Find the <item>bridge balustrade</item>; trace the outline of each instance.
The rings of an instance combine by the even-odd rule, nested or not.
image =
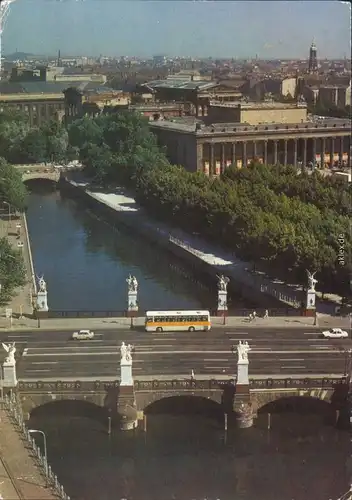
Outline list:
[[[135,380],[134,385],[135,391],[171,391],[194,390],[220,390],[227,386],[236,384],[236,379],[220,380],[215,379],[207,380],[178,379],[170,380]],[[118,388],[121,383],[117,380],[113,380],[108,382],[96,380],[97,381],[61,381],[19,381],[18,387],[19,391],[48,392],[54,391],[63,392],[81,391],[86,392],[106,391],[111,388]],[[331,389],[338,385],[343,385],[348,383],[347,377],[323,378],[268,378],[258,379],[250,379],[249,382],[251,390],[258,389],[267,390],[272,389],[303,388]]]

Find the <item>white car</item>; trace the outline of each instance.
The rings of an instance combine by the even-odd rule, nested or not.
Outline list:
[[[321,333],[324,338],[348,338],[348,333],[340,328],[332,328],[328,330]]]
[[[94,338],[94,332],[89,330],[79,330],[81,331],[74,332],[72,335],[72,339],[75,340],[90,340]]]

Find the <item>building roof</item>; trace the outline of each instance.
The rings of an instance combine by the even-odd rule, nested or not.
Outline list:
[[[170,79],[164,80],[155,80],[142,85],[148,88],[155,89],[159,89],[163,88],[168,89],[198,90],[206,90],[217,86],[218,84],[212,80],[212,82],[199,80],[200,81],[194,81],[187,79],[181,80],[183,79]]]
[[[244,133],[242,132],[259,134],[261,132],[286,132],[284,133],[303,131],[310,132],[319,128],[323,130],[327,128],[332,128],[345,129],[347,133],[351,128],[351,120],[346,119],[332,118],[312,117],[311,121],[290,124],[282,123],[272,124],[252,125],[245,123],[217,123],[206,125],[202,120],[194,118],[193,121],[188,116],[187,119],[181,118],[171,118],[167,120],[161,120],[150,122],[150,127],[158,129],[165,129],[172,130],[176,132],[184,132],[199,135],[222,134]]]
[[[102,89],[101,92],[106,92],[110,90],[106,87],[102,87],[101,83],[87,81],[79,82],[75,81],[55,82],[46,82],[37,81],[33,82],[19,82],[15,83],[7,82],[0,82],[0,94],[27,94],[31,95],[50,94],[59,94],[69,87],[75,87],[81,90],[89,90]]]
[[[306,103],[287,103],[275,101],[257,101],[259,102],[253,101],[254,102],[242,100],[240,101],[221,102],[215,101],[211,101],[210,103],[212,107],[234,108],[249,109],[270,109],[275,108],[282,109],[305,108],[307,107]]]

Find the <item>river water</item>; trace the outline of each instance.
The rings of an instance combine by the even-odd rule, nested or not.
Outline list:
[[[225,438],[222,418],[210,417],[207,413],[187,415],[161,413],[148,415],[147,432],[121,433],[115,428],[110,438],[107,433],[107,424],[91,418],[48,412],[44,410],[31,418],[30,427],[43,430],[47,436],[49,461],[72,500],[245,500],[324,500],[335,499],[349,488],[349,434],[324,423],[323,415],[277,414],[272,415],[272,429],[268,432],[266,415],[261,415],[252,429],[229,432]],[[123,310],[126,306],[126,278],[129,273],[136,275],[140,285],[140,297],[141,309],[209,307],[209,303],[214,303],[214,296],[206,289],[198,286],[170,268],[169,260],[146,243],[120,232],[116,232],[87,212],[81,204],[54,190],[36,186],[29,198],[28,221],[36,273],[44,275],[48,285],[49,307],[58,310]],[[39,435],[38,444],[42,446]]]
[[[83,204],[55,190],[49,184],[32,183],[27,218],[36,275],[43,275],[47,283],[49,308],[53,310],[66,311],[124,311],[127,307],[127,285],[125,281],[129,274],[135,275],[139,283],[139,310],[210,308],[216,304],[216,287],[212,291],[184,277],[184,270],[177,264],[178,271],[166,255],[145,241],[114,229],[90,213]],[[240,303],[236,301],[236,307],[241,307]]]

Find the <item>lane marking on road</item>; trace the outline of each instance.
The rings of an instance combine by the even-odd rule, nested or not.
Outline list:
[[[281,369],[306,369],[306,366],[304,365],[298,365],[294,366],[281,366]]]
[[[29,372],[49,372],[52,370],[48,369],[29,369],[25,371]]]
[[[59,362],[57,361],[44,361],[42,362],[31,362],[31,365],[52,365],[59,364]]]
[[[8,338],[9,339],[24,338],[22,339],[29,338],[31,337],[29,335],[9,335]]]
[[[202,361],[207,362],[217,362],[221,361],[220,362],[224,361],[228,362],[232,361],[232,357],[231,359],[227,358],[205,358],[203,359],[202,360]]]
[[[320,335],[320,336],[322,335],[321,332],[305,332],[302,334],[307,335]]]
[[[303,361],[306,359],[302,358],[286,358],[288,359],[283,358],[279,358],[279,361],[288,361],[292,362],[292,361],[294,362],[299,361]]]

